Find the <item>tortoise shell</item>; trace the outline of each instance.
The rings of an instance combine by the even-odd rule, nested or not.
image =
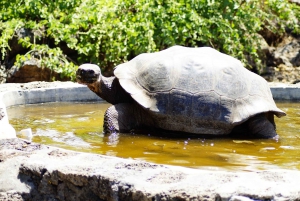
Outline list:
[[[266,81],[258,75],[246,69],[239,60],[208,47],[196,48],[191,48],[179,46],[175,46],[168,49],[154,53],[145,53],[138,56],[126,63],[121,64],[116,67],[114,74],[118,78],[121,85],[132,97],[139,105],[148,110],[149,114],[155,119],[155,123],[157,127],[169,130],[175,130],[193,133],[212,134],[226,134],[230,133],[233,127],[244,122],[251,117],[257,114],[265,112],[271,112],[280,117],[286,114],[278,108],[274,101],[269,87]]]

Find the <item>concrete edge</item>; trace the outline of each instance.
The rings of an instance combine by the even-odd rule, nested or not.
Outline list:
[[[89,90],[86,86],[74,84],[66,87],[63,86],[59,87],[54,87],[44,88],[25,90],[15,90],[0,92],[0,100],[8,107],[19,105],[28,104],[32,104],[52,102],[80,102],[87,101],[85,102],[98,101],[104,101],[95,94]]]
[[[274,99],[280,101],[299,101],[300,99],[300,85],[296,85],[292,86],[288,85],[283,85],[281,86],[270,86],[271,91]]]
[[[14,84],[15,87],[8,87],[6,91],[4,86],[5,91],[1,90],[1,84],[0,87],[0,102],[3,102],[6,107],[25,104],[32,104],[52,102],[79,102],[88,101],[86,102],[95,101],[104,101],[86,87],[86,86],[75,83],[69,83],[60,85],[56,83],[54,86],[50,83],[46,87],[40,88],[32,88],[23,90],[19,86],[20,84]],[[283,101],[300,101],[300,84],[296,85],[286,84],[278,84],[270,83],[270,87],[274,100]]]

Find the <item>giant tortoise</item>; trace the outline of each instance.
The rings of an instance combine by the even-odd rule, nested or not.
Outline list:
[[[104,132],[128,132],[133,129],[140,129],[155,128],[168,131],[178,131],[184,133],[223,135],[238,131],[256,138],[274,138],[278,137],[274,120],[274,115],[280,117],[286,115],[283,111],[277,108],[267,82],[260,76],[244,68],[240,61],[209,47],[193,48],[174,46],[159,52],[142,54],[125,63],[119,65],[115,68],[113,77],[105,77],[101,75],[100,68],[93,64],[84,64],[79,67],[76,73],[78,83],[85,84],[101,98],[112,104],[105,113],[104,122]]]

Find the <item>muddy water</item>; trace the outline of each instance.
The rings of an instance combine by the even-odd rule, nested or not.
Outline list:
[[[180,138],[160,137],[149,134],[140,135],[136,134],[102,135],[103,116],[104,112],[109,105],[105,103],[90,103],[86,104],[78,103],[50,103],[46,104],[19,106],[8,109],[10,121],[17,131],[27,128],[32,128],[34,142],[80,151],[128,158],[139,159],[162,164],[177,165],[196,168],[218,170],[222,169],[231,170],[251,171],[269,169],[300,169],[300,103],[278,103],[277,105],[286,112],[288,116],[276,120],[278,133],[281,137],[279,141],[269,140],[245,140],[217,138],[211,139],[200,138],[193,136],[185,136]]]

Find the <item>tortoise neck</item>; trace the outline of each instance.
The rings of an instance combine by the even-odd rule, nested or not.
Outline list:
[[[131,97],[121,86],[117,78],[115,77],[108,77],[100,76],[98,82],[92,83],[94,84],[89,85],[89,88],[100,97],[106,101],[112,104],[115,104],[127,102],[132,102],[132,98]]]

